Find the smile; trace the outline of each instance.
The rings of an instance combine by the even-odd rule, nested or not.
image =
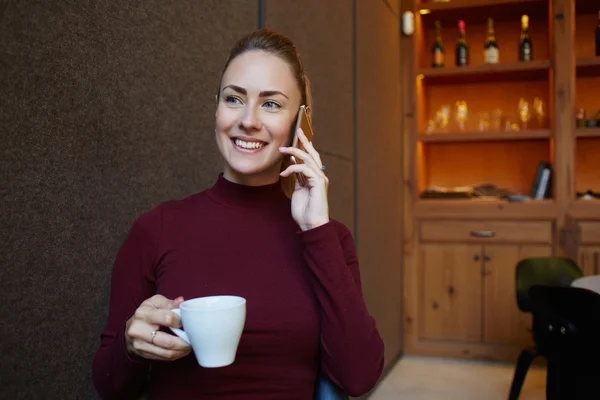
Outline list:
[[[266,144],[267,143],[255,141],[246,141],[239,139],[235,139],[235,138],[231,140],[233,143],[235,148],[241,151],[246,152],[255,152],[263,148]]]

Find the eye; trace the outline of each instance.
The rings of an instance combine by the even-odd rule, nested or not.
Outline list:
[[[263,103],[263,106],[269,109],[277,109],[281,107],[279,104],[273,101],[267,101]]]
[[[234,96],[230,95],[225,97],[225,101],[227,104],[236,105],[241,104],[241,100]]]

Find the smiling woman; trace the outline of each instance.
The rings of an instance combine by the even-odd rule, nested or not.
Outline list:
[[[233,48],[222,75],[217,100],[215,137],[226,165],[213,187],[184,199],[164,202],[137,218],[117,255],[113,268],[109,315],[93,365],[93,376],[98,393],[104,398],[134,398],[149,385],[151,399],[191,398],[198,399],[308,399],[313,397],[319,372],[349,395],[358,396],[372,390],[383,369],[383,342],[363,300],[358,261],[350,232],[344,225],[329,217],[327,193],[328,183],[319,154],[300,129],[292,132],[300,105],[311,106],[309,85],[296,48],[289,39],[275,32],[261,29],[242,38]],[[183,325],[174,311],[186,299],[225,294],[246,298],[247,316],[234,363],[222,368],[199,368],[189,345],[168,330]],[[293,135],[297,135],[305,150],[289,147]],[[302,186],[296,181],[297,174],[303,174],[307,183]],[[303,163],[290,164],[290,155]]]

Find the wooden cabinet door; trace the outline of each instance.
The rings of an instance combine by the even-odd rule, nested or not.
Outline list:
[[[600,246],[593,246],[587,245],[585,246],[580,246],[578,250],[578,263],[580,267],[583,271],[584,275],[600,275]]]
[[[421,297],[420,302],[420,335],[422,339],[442,340],[481,341],[482,285],[481,275],[482,263],[482,246],[478,245],[446,244],[442,245],[432,244],[423,244],[420,250],[419,292]]]
[[[529,345],[532,341],[529,331],[532,322],[530,313],[521,312],[517,305],[516,297],[515,268],[517,263],[523,259],[531,257],[544,257],[552,255],[552,248],[548,245],[518,245],[484,245],[484,311],[483,315],[484,337],[484,342],[491,344],[505,344],[523,346]]]

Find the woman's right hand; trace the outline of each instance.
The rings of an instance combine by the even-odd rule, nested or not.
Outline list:
[[[191,346],[177,336],[159,331],[160,327],[166,327],[181,328],[181,320],[171,309],[178,308],[183,301],[182,296],[172,301],[161,295],[156,295],[143,302],[132,317],[127,321],[125,329],[125,337],[127,350],[130,355],[152,360],[173,361],[188,355],[191,350]]]

